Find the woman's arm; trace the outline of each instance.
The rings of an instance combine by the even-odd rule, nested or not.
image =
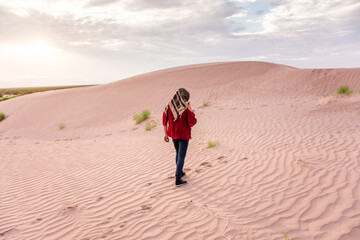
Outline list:
[[[195,114],[192,109],[189,103],[188,107],[187,107],[190,112],[189,112],[187,116],[187,120],[189,127],[193,127],[197,122],[197,120],[195,116]]]
[[[164,140],[165,142],[169,142],[169,140],[167,130],[167,120],[165,114],[165,112],[163,112],[163,126],[165,137],[164,135]]]

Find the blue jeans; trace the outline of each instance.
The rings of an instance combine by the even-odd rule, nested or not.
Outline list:
[[[181,180],[181,179],[183,172],[183,167],[187,150],[188,146],[189,140],[175,139],[173,139],[174,146],[176,151],[176,171],[175,176],[176,180]]]

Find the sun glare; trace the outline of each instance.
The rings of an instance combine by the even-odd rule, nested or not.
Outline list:
[[[46,60],[50,59],[54,57],[61,52],[60,50],[53,47],[46,42],[41,40],[29,43],[20,45],[13,45],[5,47],[5,51],[11,59],[12,58],[19,59],[27,61],[32,60]]]

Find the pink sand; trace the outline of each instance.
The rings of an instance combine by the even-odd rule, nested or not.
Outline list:
[[[0,102],[0,111],[9,116],[0,125],[0,239],[79,239],[84,240],[105,239],[284,239],[283,233],[296,240],[331,239],[353,240],[360,238],[360,69],[300,69],[262,62],[233,62],[193,65],[162,70],[99,86],[38,93]],[[161,119],[164,106],[179,87],[184,87],[191,92],[190,102],[195,110],[198,122],[193,130],[185,164],[187,185],[178,188],[174,186],[174,150],[172,144],[163,142]],[[152,113],[149,119],[160,123],[154,129],[145,132],[144,123],[135,126],[132,115],[148,108]],[[355,91],[349,96],[332,96],[340,85],[348,85]],[[205,148],[209,140],[221,142],[217,147]],[[66,128],[59,130],[59,123],[64,123]],[[205,101],[210,105],[203,107]]]

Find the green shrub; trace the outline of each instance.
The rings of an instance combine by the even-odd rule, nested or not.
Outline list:
[[[343,94],[350,95],[352,91],[350,90],[348,86],[344,85],[342,85],[337,89],[337,93],[339,94]]]
[[[154,121],[149,121],[151,122],[147,122],[145,125],[146,132],[147,131],[149,131],[153,128],[157,126],[157,123]]]
[[[5,114],[1,112],[0,115],[0,121],[4,120],[6,116],[5,115]]]
[[[133,119],[134,121],[135,119],[136,124],[138,124],[145,120],[150,116],[151,112],[148,110],[144,110],[139,114],[134,114]]]
[[[208,141],[207,149],[208,148],[210,148],[220,144],[220,142],[218,141]]]
[[[60,123],[58,127],[60,130],[64,129],[65,128],[65,124],[64,123]]]
[[[204,102],[203,105],[203,107],[205,107],[209,106],[209,103],[208,102]]]

